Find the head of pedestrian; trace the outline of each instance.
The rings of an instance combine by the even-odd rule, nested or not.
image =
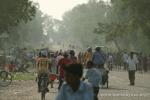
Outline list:
[[[101,49],[100,47],[96,47],[95,49],[98,53],[99,51],[100,53]]]
[[[87,67],[88,69],[92,68],[94,64],[93,63],[92,61],[88,61],[87,63]]]
[[[47,57],[47,52],[43,50],[42,49],[39,53],[39,57],[45,57],[43,58]]]
[[[62,51],[61,53],[60,51],[58,55],[62,55]]]
[[[88,52],[92,52],[92,47],[88,47],[87,50]]]
[[[70,55],[73,56],[75,55],[75,51],[74,50],[70,50]]]
[[[68,56],[68,52],[64,52],[63,56],[65,57],[63,58],[67,58]]]
[[[53,57],[56,55],[52,52],[50,52],[49,51],[48,56]]]
[[[38,57],[42,57],[42,55],[41,50],[38,55]]]
[[[134,52],[132,50],[130,53],[131,58],[133,58],[134,54]]]
[[[66,83],[71,87],[74,92],[78,90],[80,85],[80,80],[83,74],[83,68],[82,64],[80,64],[74,63],[76,64],[71,64],[67,66],[64,68],[65,74],[64,73]]]
[[[45,52],[41,52],[41,57],[46,58],[47,56]]]

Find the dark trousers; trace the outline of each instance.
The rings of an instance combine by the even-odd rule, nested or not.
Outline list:
[[[99,87],[93,87],[94,93],[94,100],[98,100]]]
[[[127,70],[128,65],[125,61],[123,65],[124,65],[124,70]]]
[[[58,89],[59,91],[64,81],[64,78],[61,76],[59,76],[59,84]]]
[[[128,73],[129,75],[130,85],[134,85],[135,83],[135,70],[129,70]]]

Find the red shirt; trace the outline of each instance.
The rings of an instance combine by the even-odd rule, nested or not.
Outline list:
[[[59,62],[58,64],[59,72],[61,77],[64,77],[64,70],[62,66],[65,65],[67,65],[71,63],[70,59],[66,58],[62,58]]]

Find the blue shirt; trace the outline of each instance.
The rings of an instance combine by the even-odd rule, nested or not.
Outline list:
[[[100,52],[95,52],[93,55],[92,62],[93,60],[93,63],[97,65],[104,64],[105,60],[105,58],[104,54],[103,54]]]
[[[87,81],[92,84],[93,87],[99,87],[99,85],[100,85],[102,81],[102,77],[100,71],[99,70],[95,68],[90,68],[92,69],[88,69],[87,74],[86,72],[85,78],[89,80]]]
[[[66,83],[63,84],[56,98],[56,100],[94,100],[94,97],[93,90],[92,86],[88,84],[81,81],[80,84],[80,85],[79,89],[75,92],[72,90],[70,86]]]

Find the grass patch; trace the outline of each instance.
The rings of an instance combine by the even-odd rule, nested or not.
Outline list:
[[[13,79],[14,80],[35,80],[36,76],[35,77],[34,73],[12,73]]]

